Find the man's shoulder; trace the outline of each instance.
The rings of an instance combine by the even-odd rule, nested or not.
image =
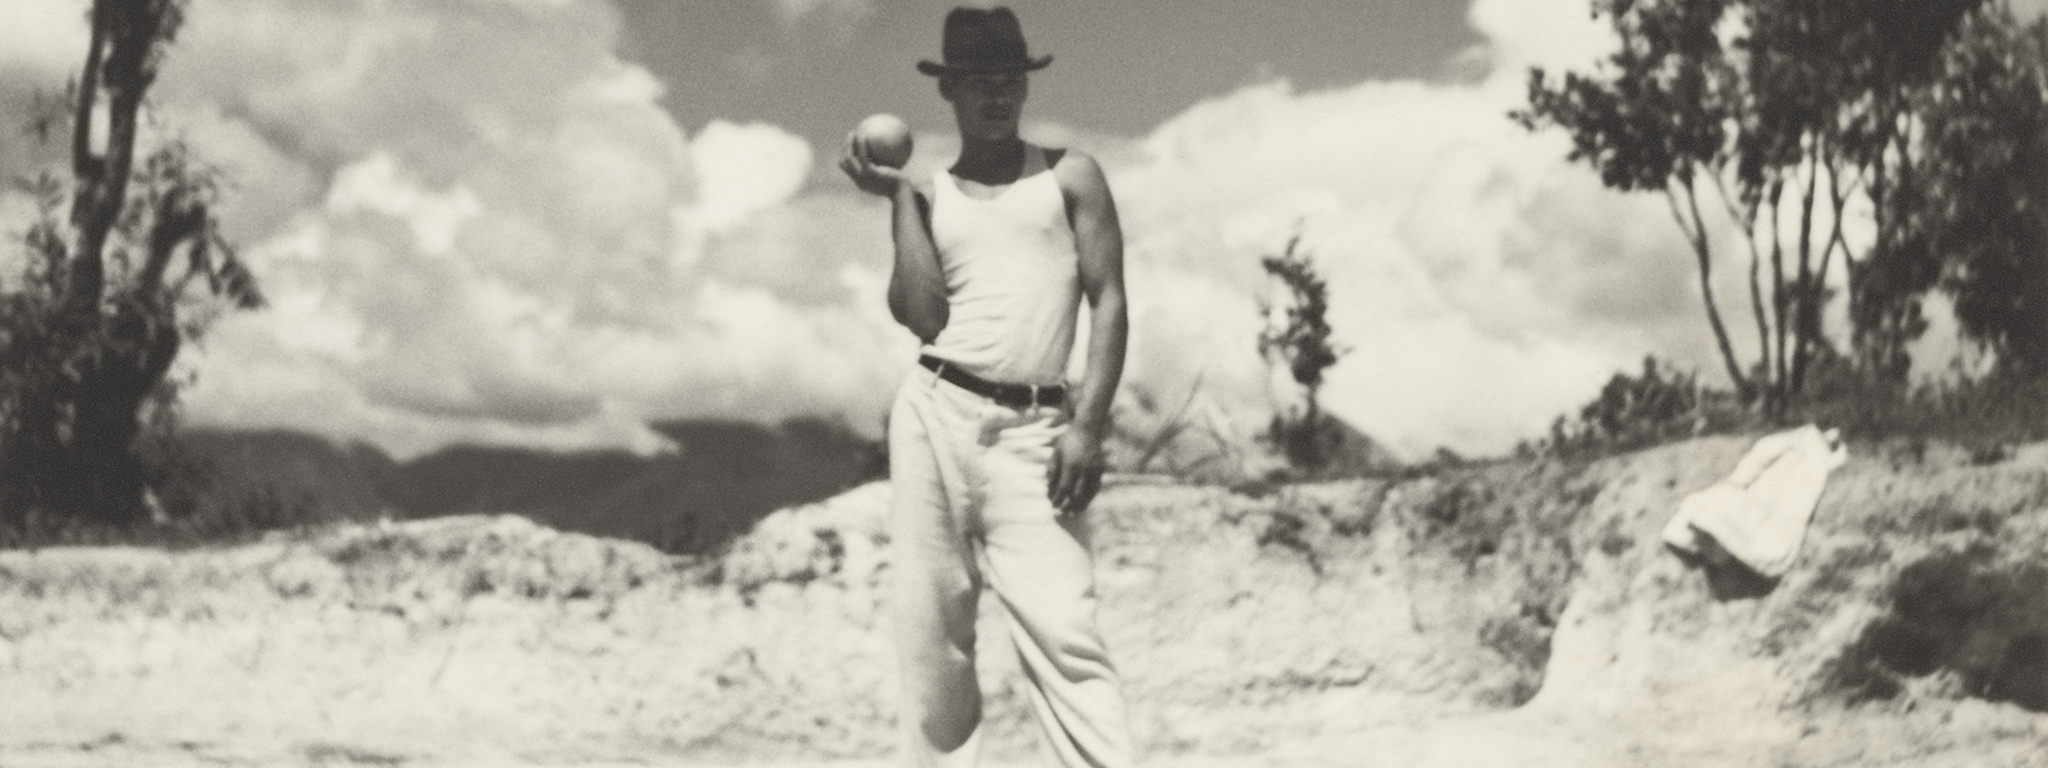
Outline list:
[[[1076,148],[1047,146],[1042,148],[1048,166],[1058,173],[1100,173],[1100,166],[1096,159],[1084,150]]]
[[[1048,148],[1046,150],[1047,162],[1061,186],[1071,192],[1089,192],[1106,189],[1106,182],[1102,168],[1096,159],[1084,150],[1069,148]]]

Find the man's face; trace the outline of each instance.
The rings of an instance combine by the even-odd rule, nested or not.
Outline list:
[[[953,105],[962,135],[990,139],[1008,138],[1017,134],[1023,104],[1028,96],[1028,75],[1022,72],[993,74],[949,75],[941,80],[941,95]]]

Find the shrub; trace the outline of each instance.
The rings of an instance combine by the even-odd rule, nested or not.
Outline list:
[[[1992,446],[2048,439],[2048,375],[2032,375],[2016,367],[2001,367],[1975,377],[1958,370],[1916,386],[1906,387],[1865,376],[1846,366],[1832,366],[1811,391],[1790,403],[1785,421],[1822,423],[1841,428],[1848,438],[1870,441],[1896,438],[1943,441],[1966,446]]]
[[[1632,450],[1735,428],[1752,419],[1735,394],[1702,386],[1695,375],[1646,355],[1640,375],[1615,374],[1592,401],[1580,408],[1575,416],[1558,416],[1546,438],[1522,444],[1518,453],[1576,456],[1601,455]]]
[[[1593,457],[1630,451],[1704,435],[1764,431],[1802,424],[1840,428],[1845,438],[1865,442],[1893,440],[1940,441],[1970,447],[1987,457],[2005,456],[2005,446],[2048,438],[2048,376],[2032,374],[2016,366],[1998,366],[1976,376],[1959,369],[1911,387],[1833,353],[1817,354],[1803,391],[1792,396],[1775,414],[1744,404],[1735,393],[1702,385],[1694,375],[1647,357],[1640,375],[1615,374],[1596,397],[1573,416],[1558,416],[1547,437],[1522,443],[1516,451],[1522,455]]]
[[[1831,684],[1854,700],[1893,698],[1904,690],[1904,679],[1946,674],[1956,679],[1962,695],[1994,701],[2010,701],[2035,711],[2048,710],[2048,570],[2031,563],[2003,567],[1992,562],[1988,548],[1940,553],[1907,566],[1892,587],[1892,613],[1872,625],[1835,666]]]
[[[1293,467],[1312,473],[1324,469],[1338,448],[1343,435],[1322,412],[1318,399],[1326,370],[1335,365],[1346,350],[1332,341],[1333,330],[1326,318],[1329,305],[1328,283],[1300,245],[1300,235],[1293,237],[1280,255],[1261,258],[1263,269],[1285,288],[1287,297],[1280,307],[1261,306],[1268,325],[1258,338],[1258,350],[1271,366],[1284,368],[1304,393],[1299,410],[1283,404],[1273,417],[1266,436]]]
[[[21,241],[24,269],[18,285],[0,285],[0,506],[0,527],[31,539],[81,521],[120,528],[151,517],[147,469],[138,455],[137,442],[147,442],[143,415],[176,395],[165,378],[182,344],[204,327],[206,315],[192,307],[194,301],[247,309],[262,305],[254,278],[222,235],[216,208],[223,179],[174,137],[156,136],[143,118],[146,93],[185,17],[184,0],[94,1],[84,67],[70,91],[29,122],[41,141],[68,129],[72,172],[64,178],[48,171],[21,184],[38,206],[38,216]]]

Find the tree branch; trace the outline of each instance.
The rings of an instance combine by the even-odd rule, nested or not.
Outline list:
[[[91,14],[91,29],[86,59],[74,105],[72,156],[74,177],[82,182],[72,216],[75,222],[89,201],[83,197],[90,181],[99,177],[101,168],[91,150],[93,115],[96,110],[106,34],[105,10],[96,5]]]
[[[1769,376],[1771,393],[1774,403],[1781,396],[1785,372],[1782,364],[1783,354],[1787,339],[1786,295],[1784,273],[1781,210],[1784,179],[1778,178],[1773,180],[1768,197],[1771,213],[1772,245],[1771,256],[1772,282],[1772,313],[1775,324],[1774,332],[1775,342],[1773,356],[1764,360],[1763,365]]]
[[[1811,237],[1818,184],[1823,158],[1829,150],[1823,133],[1813,132],[1807,155],[1812,158],[1807,164],[1807,176],[1801,200],[1797,273],[1793,298],[1793,340],[1789,378],[1785,381],[1789,393],[1799,391],[1802,387],[1806,360],[1818,332],[1817,296],[1813,282]]]
[[[1748,391],[1749,383],[1742,373],[1718,310],[1711,283],[1711,258],[1710,243],[1698,206],[1694,184],[1689,178],[1680,184],[1686,195],[1686,208],[1690,214],[1690,220],[1681,212],[1676,197],[1668,185],[1665,189],[1668,202],[1674,217],[1688,234],[1697,258],[1703,304],[1732,384],[1740,391]]]
[[[1759,281],[1762,256],[1761,249],[1757,242],[1757,218],[1759,214],[1760,198],[1744,197],[1745,210],[1738,210],[1719,174],[1715,174],[1714,179],[1717,190],[1731,216],[1743,228],[1745,244],[1750,256],[1748,278],[1753,317],[1759,340],[1759,360],[1769,360],[1771,355],[1771,326],[1767,318]]]

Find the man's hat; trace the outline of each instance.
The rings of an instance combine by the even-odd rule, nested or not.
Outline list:
[[[942,64],[926,60],[918,62],[917,69],[926,75],[1000,73],[1035,71],[1050,64],[1052,57],[1048,55],[1034,60],[1029,56],[1018,19],[1008,7],[998,6],[988,9],[957,7],[945,17],[942,38]]]

